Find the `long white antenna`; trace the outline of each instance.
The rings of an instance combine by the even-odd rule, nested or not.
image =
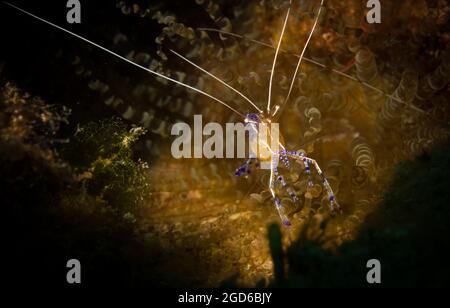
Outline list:
[[[175,51],[171,49],[170,50],[170,51],[185,61],[192,65],[206,74],[210,76],[224,85],[239,95],[252,105],[259,113],[262,113],[262,110],[255,105],[249,98],[233,87],[218,77],[209,72],[193,62]]]
[[[418,112],[429,116],[429,114],[420,108],[415,106],[389,94],[382,90],[373,86],[368,83],[361,80],[353,76],[336,69],[328,67],[327,65],[321,63],[306,57],[302,57],[305,61],[315,65],[324,69],[327,69],[331,71],[344,77],[359,83],[363,86],[368,88],[381,94],[388,98],[389,98],[410,108]],[[276,47],[268,43],[253,39],[250,38],[243,35],[225,31],[223,30],[212,28],[197,28],[198,31],[215,32],[245,40],[247,40],[256,44],[270,48],[275,49]],[[290,53],[283,49],[279,50],[285,53],[288,53],[295,57],[300,58],[300,55]],[[282,108],[278,109],[281,110]]]
[[[275,68],[279,52],[284,35],[284,34],[289,17],[290,13],[292,0],[290,0],[290,2],[288,10],[285,19],[281,34],[278,43],[273,62],[270,79],[269,86],[268,102],[267,107],[267,111],[269,115],[270,112],[271,100],[272,90],[272,86]]]
[[[305,44],[303,49],[296,67],[296,69],[292,79],[288,94],[284,102],[285,105],[288,101],[294,86],[297,75],[305,53],[316,28],[321,14],[322,9],[324,5],[324,0],[322,0],[320,6],[319,10],[316,17],[313,27]]]
[[[50,22],[33,14],[26,11],[10,3],[4,1],[3,3],[32,17],[54,27],[71,35],[92,45],[118,58],[147,72],[182,86],[199,93],[223,105],[244,118],[246,117],[241,113],[230,106],[221,100],[215,97],[210,94],[196,88],[192,86],[188,85],[164,75],[155,71],[151,70],[128,59],[110,50],[87,39],[68,30]]]

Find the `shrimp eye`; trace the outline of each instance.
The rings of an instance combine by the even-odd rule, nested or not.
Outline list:
[[[253,113],[249,114],[247,114],[246,118],[246,122],[255,122],[259,123],[261,121],[258,115],[257,115]]]

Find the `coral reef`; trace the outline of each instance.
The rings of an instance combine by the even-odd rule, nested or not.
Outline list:
[[[238,285],[267,284],[273,276],[266,226],[277,219],[267,187],[268,175],[257,171],[244,179],[235,179],[233,170],[241,163],[236,160],[174,160],[170,154],[170,131],[173,124],[181,121],[191,123],[194,114],[202,114],[205,120],[222,123],[243,121],[222,106],[162,79],[152,77],[49,28],[39,27],[34,35],[49,35],[44,44],[17,42],[8,46],[10,53],[0,57],[0,76],[6,80],[18,80],[23,88],[54,101],[62,101],[74,111],[70,121],[88,129],[72,136],[63,154],[76,170],[78,184],[83,182],[88,195],[100,196],[114,208],[139,203],[138,231],[151,243],[157,242],[161,255],[157,258],[161,271],[176,273],[186,285],[215,286],[236,273]],[[281,169],[302,200],[296,205],[285,194],[282,199],[294,224],[290,232],[293,241],[307,225],[306,239],[319,239],[323,248],[337,250],[342,244],[355,238],[367,215],[377,210],[397,164],[428,152],[448,138],[450,115],[448,102],[450,73],[450,35],[448,2],[439,0],[383,1],[382,25],[369,25],[365,20],[366,8],[363,0],[325,1],[325,8],[307,51],[289,102],[283,104],[301,51],[312,27],[319,1],[292,1],[292,12],[277,64],[273,92],[274,104],[280,106],[279,121],[286,148],[305,152],[322,166],[344,211],[343,215],[332,218],[325,205],[326,199],[320,186],[308,187],[306,173],[302,164],[293,164],[292,170]],[[168,50],[173,49],[208,70],[251,98],[261,109],[265,106],[274,51],[289,0],[238,1],[234,0],[195,0],[180,4],[175,1],[118,0],[106,6],[90,3],[89,10],[102,13],[83,30],[86,35],[130,60],[219,97],[244,113],[255,112],[242,98],[175,56]],[[24,130],[20,138],[32,138],[27,126],[17,114],[4,129],[2,113],[0,124],[2,142],[16,126]],[[126,122],[113,129],[117,134],[112,134],[97,122],[114,114]],[[149,176],[141,179],[141,170],[136,170],[136,156],[148,161]],[[50,110],[38,108],[33,112],[45,126],[60,125],[45,119]],[[179,263],[180,257],[185,257],[202,270],[194,271]],[[30,61],[27,51],[31,44],[35,53],[46,61]],[[130,193],[119,189],[121,184],[141,188]],[[35,80],[32,76],[39,76],[49,68],[48,81]],[[136,177],[127,178],[127,166],[136,171]],[[126,138],[136,146],[120,148]],[[284,246],[289,243],[288,231],[283,229]],[[113,147],[100,150],[99,144],[107,144]],[[102,150],[119,155],[104,156]],[[91,120],[97,121],[94,126],[84,125]],[[81,154],[84,161],[69,156]],[[114,198],[118,189],[122,198]],[[136,139],[145,130],[145,136]]]

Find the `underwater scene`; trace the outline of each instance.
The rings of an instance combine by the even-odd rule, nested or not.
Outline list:
[[[41,285],[45,286],[193,288],[450,287],[450,22],[449,0],[192,0],[27,1],[11,0],[0,4],[0,185],[3,223],[7,231],[4,247],[6,278],[11,286]]]

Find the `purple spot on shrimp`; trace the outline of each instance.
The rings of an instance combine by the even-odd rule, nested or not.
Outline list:
[[[287,227],[291,227],[292,225],[290,221],[286,219],[283,220],[283,225]]]
[[[246,117],[248,120],[259,123],[260,121],[260,119],[258,115],[253,113],[249,114],[247,114]]]

